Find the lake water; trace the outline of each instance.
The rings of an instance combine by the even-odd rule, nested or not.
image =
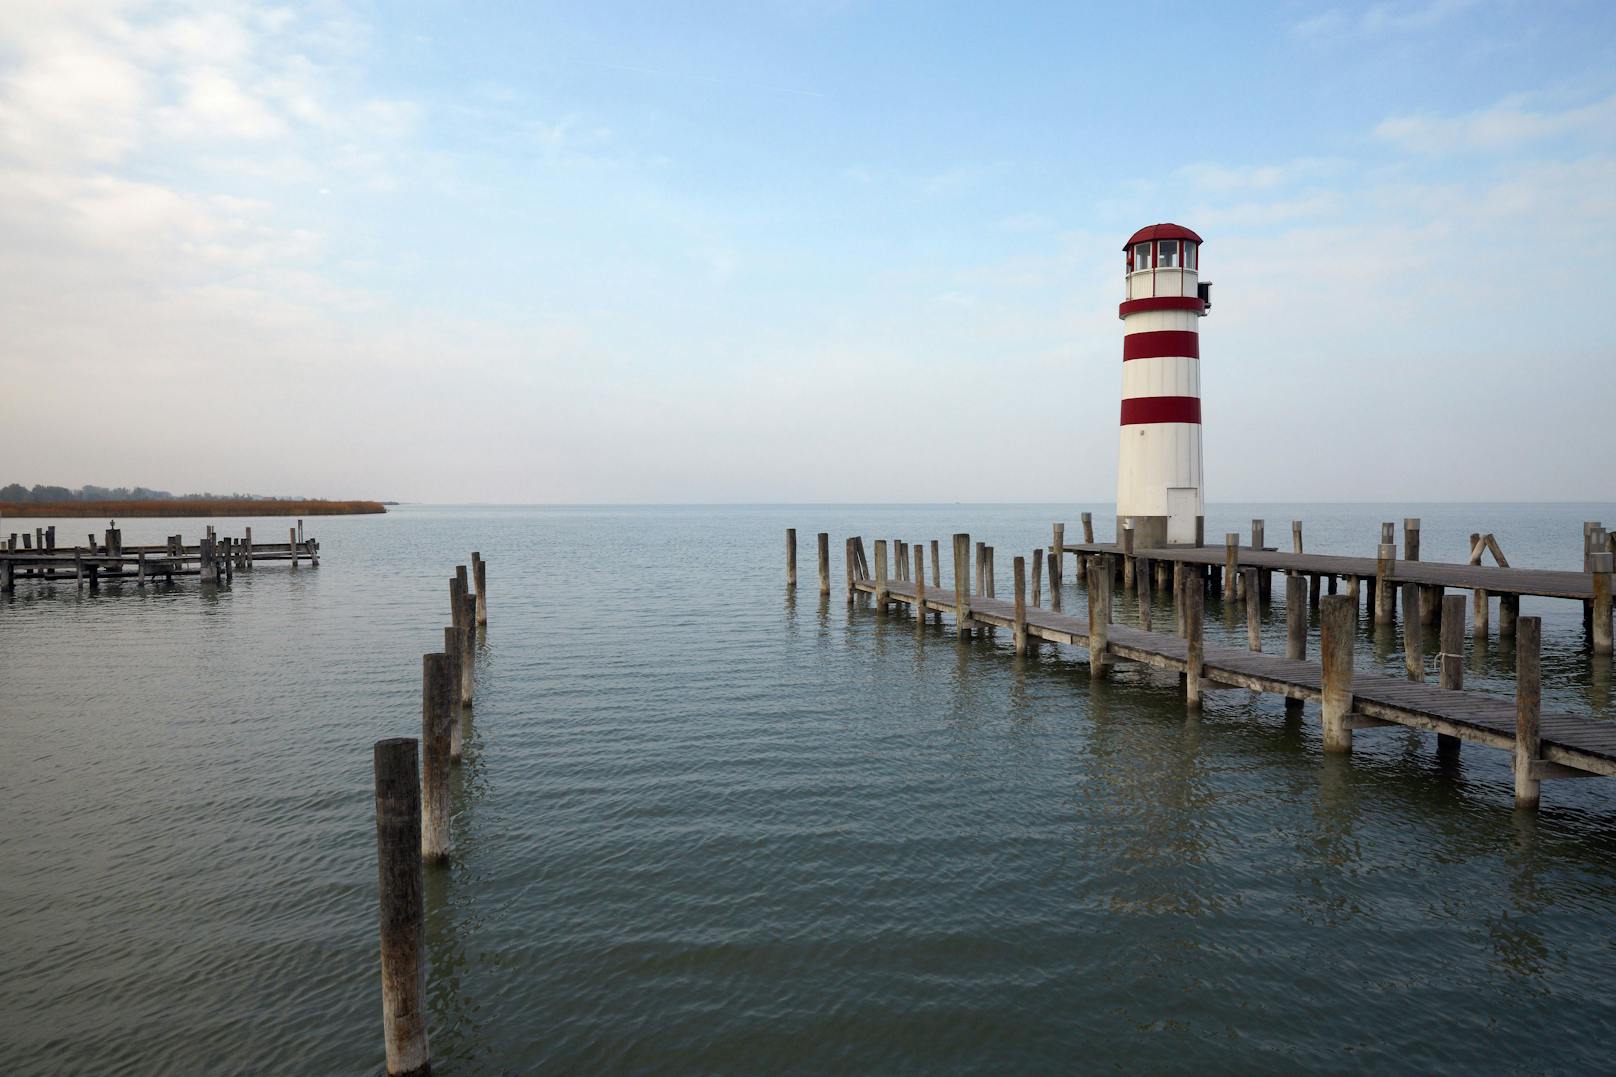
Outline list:
[[[1616,782],[1546,782],[1540,815],[1514,813],[1506,754],[1468,745],[1457,770],[1439,768],[1432,738],[1396,728],[1361,732],[1350,760],[1321,756],[1316,709],[1288,730],[1279,699],[1221,690],[1187,720],[1175,679],[1127,668],[1093,685],[1081,654],[1051,647],[1018,662],[1007,634],[961,646],[948,631],[847,609],[841,590],[843,537],[943,538],[960,529],[997,546],[1002,596],[1013,556],[1048,541],[1050,525],[1108,505],[716,508],[402,508],[384,517],[309,519],[323,566],[238,573],[233,588],[20,586],[0,607],[0,1033],[8,1072],[381,1072],[371,743],[419,731],[420,654],[440,648],[452,567],[478,548],[489,561],[490,622],[477,659],[478,698],[456,783],[453,865],[427,873],[430,1035],[437,1072],[717,1072],[1391,1069],[1429,1071],[1604,1069],[1616,1006]],[[1581,520],[1616,522],[1616,506],[1227,506],[1211,507],[1209,536],[1267,518],[1269,542],[1288,546],[1290,518],[1306,519],[1309,550],[1372,555],[1380,521],[1422,516],[1425,559],[1462,560],[1470,531],[1495,531],[1513,565],[1580,568]],[[1609,662],[1590,659],[1575,603],[1526,600],[1523,613],[1543,615],[1545,706],[1615,717]],[[1511,693],[1513,650],[1495,637],[1467,655],[1467,685]],[[124,520],[126,544],[200,533],[202,521]],[[1363,629],[1359,665],[1400,670],[1397,642]],[[832,532],[834,595],[816,594],[812,534]],[[1208,637],[1244,645],[1244,617],[1208,603]],[[782,531],[799,528],[802,590],[785,593]],[[277,534],[286,520],[222,521],[221,533]],[[1277,596],[1265,630],[1270,651],[1283,648],[1284,610]],[[70,520],[8,522],[4,531],[55,521],[65,537],[103,524]]]

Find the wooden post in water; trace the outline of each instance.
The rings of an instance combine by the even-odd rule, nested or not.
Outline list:
[[[855,586],[856,576],[856,557],[853,537],[845,540],[844,555],[844,562],[846,582],[847,604],[850,608],[855,605],[857,591]]]
[[[1514,767],[1515,800],[1518,808],[1537,808],[1540,797],[1540,781],[1535,775],[1535,767],[1541,752],[1540,736],[1541,698],[1540,669],[1540,618],[1524,617],[1518,621],[1516,649],[1517,663],[1516,737]]]
[[[887,612],[888,596],[888,559],[887,540],[875,540],[875,588],[874,599],[878,615],[884,616]]]
[[[1246,576],[1245,601],[1248,643],[1248,651],[1261,652],[1261,626],[1260,587],[1257,568],[1246,568],[1244,572]]]
[[[13,562],[8,558],[0,559],[0,593],[11,594],[15,591],[14,575],[15,571]]]
[[[1185,635],[1187,644],[1184,680],[1186,708],[1191,711],[1200,711],[1202,695],[1201,687],[1204,662],[1203,622],[1205,597],[1198,566],[1189,566],[1182,575],[1181,603],[1184,611]]]
[[[1322,723],[1323,747],[1326,752],[1338,753],[1351,752],[1353,736],[1348,721],[1353,709],[1353,640],[1355,619],[1346,596],[1326,596],[1321,605]]]
[[[1394,624],[1395,611],[1394,584],[1391,578],[1395,568],[1395,546],[1389,542],[1384,542],[1379,546],[1376,569],[1375,612],[1374,624]]]
[[[1092,544],[1094,540],[1092,516],[1091,512],[1083,512],[1080,518],[1083,531],[1083,542],[1086,544]]]
[[[1140,628],[1147,632],[1152,630],[1152,591],[1151,562],[1147,559],[1140,559],[1138,564],[1136,600]]]
[[[929,542],[932,573],[932,586],[941,593],[940,559],[939,540],[934,539]],[[933,615],[933,623],[940,626],[942,622],[942,614],[941,610],[934,610]]]
[[[139,550],[137,557],[137,587],[144,587],[146,580],[146,565],[145,550]]]
[[[923,626],[926,618],[926,587],[924,567],[924,551],[922,546],[916,544],[913,548],[913,580],[916,599],[914,609],[917,627]]]
[[[1105,676],[1107,661],[1106,654],[1108,644],[1114,569],[1106,555],[1095,558],[1089,572],[1089,599],[1088,604],[1089,666],[1092,679]]]
[[[1593,591],[1592,608],[1592,648],[1595,655],[1610,655],[1613,649],[1612,598],[1612,583],[1613,555],[1605,550],[1598,550],[1590,555]]]
[[[1306,654],[1307,630],[1306,586],[1304,578],[1297,572],[1287,572],[1285,578],[1286,628],[1286,658],[1292,660],[1305,660]],[[1287,697],[1285,701],[1285,712],[1288,719],[1300,718],[1303,711],[1303,700]],[[1295,528],[1299,537],[1299,527]]]
[[[1225,540],[1225,557],[1223,569],[1223,596],[1225,600],[1230,600],[1237,596],[1238,558],[1237,552],[1239,537],[1237,533],[1226,533]]]
[[[830,592],[830,571],[829,538],[828,533],[821,532],[816,535],[817,563],[820,594],[828,596]]]
[[[955,533],[953,537],[953,544],[956,628],[958,638],[962,640],[969,639],[971,634],[970,601],[970,539],[968,533]]]
[[[1172,568],[1172,591],[1175,621],[1175,634],[1182,638],[1186,635],[1185,608],[1186,579],[1187,575],[1185,565],[1180,561],[1174,561]]]
[[[986,557],[984,596],[989,597],[996,597],[995,579],[996,575],[995,554],[994,547],[986,546],[984,550]]]
[[[1457,691],[1463,688],[1464,599],[1462,595],[1444,596],[1440,630],[1439,685],[1443,689]],[[1442,759],[1456,759],[1460,753],[1461,738],[1445,734],[1438,734],[1437,743],[1438,757]]]
[[[975,544],[975,576],[973,590],[975,594],[985,596],[986,592],[985,580],[986,566],[986,543],[978,540]]]
[[[446,653],[423,654],[422,709],[422,804],[421,855],[428,864],[446,862],[450,853],[450,820],[451,808],[450,785],[452,720],[454,710],[452,696],[454,678],[458,675]]]
[[[1299,520],[1292,520],[1291,525],[1293,544],[1293,553],[1299,555],[1304,553],[1303,532],[1303,521]]]
[[[298,551],[298,544],[296,538],[296,528],[289,528],[289,545],[291,553],[291,567],[297,567],[299,558]]]
[[[1026,562],[1024,557],[1018,555],[1013,561],[1014,603],[1013,641],[1015,655],[1025,655],[1027,648],[1027,600]]]
[[[1410,612],[1420,609],[1420,586],[1414,583],[1404,583],[1404,632],[1405,670],[1409,681],[1423,682],[1425,678],[1424,659],[1424,627],[1420,618]]]
[[[244,571],[252,571],[253,565],[253,549],[252,528],[247,526],[244,530],[243,559],[244,559],[243,568]]]
[[[420,789],[417,760],[417,742],[412,738],[394,738],[377,741],[373,750],[379,890],[379,922],[384,1032],[388,1077],[401,1077],[430,1074],[430,1060],[426,1021],[422,951],[424,920]]]
[[[1475,589],[1472,594],[1472,632],[1475,637],[1481,639],[1487,638],[1489,627],[1489,593],[1484,589]]]
[[[1520,604],[1520,596],[1516,594],[1500,594],[1499,601],[1498,633],[1501,639],[1515,637]],[[1444,600],[1444,609],[1446,609],[1446,600]],[[1458,596],[1461,600],[1462,611],[1462,596]]]
[[[787,582],[788,589],[795,589],[797,582],[796,555],[796,528],[787,528],[786,534]]]
[[[296,540],[300,545],[304,540],[304,523],[303,519],[299,518],[296,524]]]
[[[1031,565],[1030,581],[1031,585],[1031,603],[1034,608],[1041,608],[1043,580],[1044,552],[1041,547],[1034,550]]]
[[[1053,527],[1053,536],[1052,551],[1048,564],[1050,598],[1052,611],[1059,612],[1063,610],[1064,552],[1064,539],[1065,527],[1064,523],[1055,523]]]
[[[464,645],[461,657],[462,696],[468,705],[472,702],[474,694],[475,649],[476,643],[475,600],[470,594],[462,594],[462,626]]]
[[[1262,552],[1266,546],[1265,537],[1265,521],[1261,519],[1252,519],[1252,547],[1254,552]],[[1272,586],[1271,581],[1271,570],[1264,568],[1259,568],[1257,574],[1260,598],[1265,603],[1271,601]]]
[[[82,548],[75,546],[74,551],[74,576],[76,583],[76,588],[82,591],[84,584],[84,569]]]
[[[462,709],[466,702],[461,696],[461,679],[459,673],[462,664],[461,653],[463,645],[463,634],[457,626],[445,626],[444,631],[444,651],[451,673],[449,685],[451,712],[450,751],[450,763],[457,764],[462,760],[463,744]]]
[[[1136,567],[1134,554],[1135,544],[1135,528],[1130,524],[1123,528],[1121,539],[1123,562],[1123,584],[1124,590],[1134,590],[1136,586]]]
[[[486,562],[480,557],[480,553],[474,551],[472,555],[473,561],[473,570],[472,577],[475,590],[475,608],[476,624],[481,625],[486,625],[488,620],[487,611],[487,599]]]

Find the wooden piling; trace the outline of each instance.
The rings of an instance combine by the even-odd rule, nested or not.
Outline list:
[[[473,702],[474,693],[475,647],[476,643],[475,600],[471,595],[463,593],[461,621],[464,644],[461,656],[461,672],[462,688],[461,695],[467,706]]]
[[[1374,620],[1376,624],[1394,624],[1395,608],[1393,575],[1396,560],[1395,547],[1391,542],[1384,542],[1379,546],[1376,569],[1375,612]]]
[[[1262,518],[1251,520],[1252,536],[1251,546],[1254,551],[1259,552],[1265,550],[1265,522]],[[1256,579],[1258,583],[1259,596],[1263,602],[1271,601],[1271,571],[1267,569],[1258,567],[1256,574]]]
[[[1256,568],[1247,568],[1243,571],[1246,577],[1245,592],[1245,606],[1248,642],[1248,651],[1261,652],[1261,626],[1260,587]]]
[[[985,576],[986,572],[986,543],[978,540],[975,544],[975,556],[974,560],[975,568],[974,593],[979,595],[986,596]]]
[[[1041,608],[1044,555],[1044,551],[1040,548],[1034,550],[1031,565],[1030,579],[1031,587],[1031,603],[1034,608]]]
[[[1524,617],[1518,621],[1516,649],[1517,660],[1516,681],[1516,728],[1514,776],[1516,806],[1522,808],[1537,808],[1540,797],[1540,781],[1536,774],[1536,765],[1541,755],[1540,734],[1541,701],[1540,666],[1540,618]]]
[[[924,567],[924,549],[918,545],[913,548],[913,577],[915,596],[914,614],[916,619],[917,627],[923,626],[926,618],[926,585]]]
[[[1094,538],[1092,515],[1090,512],[1083,512],[1080,518],[1083,531],[1083,542],[1086,544],[1093,544]]]
[[[1237,552],[1239,537],[1237,533],[1226,533],[1225,540],[1225,557],[1223,569],[1223,596],[1225,600],[1231,600],[1236,597],[1238,585],[1238,556]]]
[[[1439,686],[1444,689],[1456,691],[1463,689],[1464,598],[1461,594],[1444,597],[1440,631]],[[1442,759],[1456,759],[1460,753],[1461,738],[1446,734],[1438,734],[1437,743],[1438,757]]]
[[[1114,569],[1106,556],[1096,558],[1089,572],[1088,628],[1089,632],[1089,665],[1092,679],[1105,676],[1107,661],[1106,655],[1108,644]]]
[[[379,892],[379,923],[384,1035],[388,1077],[414,1077],[431,1073],[425,1008],[422,945],[424,930],[423,875],[421,845],[421,805],[416,742],[414,738],[394,738],[377,741],[373,748]]]
[[[1123,528],[1121,538],[1123,562],[1123,589],[1130,591],[1135,589],[1137,568],[1134,555],[1135,543],[1135,530],[1131,524]]]
[[[1202,677],[1204,665],[1204,651],[1203,628],[1205,595],[1198,565],[1186,570],[1182,578],[1181,598],[1184,611],[1186,650],[1186,664],[1184,676],[1185,701],[1187,710],[1200,711],[1202,701]]]
[[[1175,561],[1172,566],[1172,592],[1175,622],[1175,634],[1182,638],[1186,635],[1185,614],[1185,588],[1186,570],[1184,564],[1179,561]]]
[[[1056,522],[1053,526],[1053,537],[1052,550],[1047,568],[1049,578],[1050,606],[1051,611],[1059,612],[1063,610],[1064,558],[1064,540],[1065,524]]]
[[[856,556],[853,537],[845,540],[844,559],[846,582],[846,598],[847,604],[850,608],[855,605],[857,592],[856,587]]]
[[[1286,659],[1304,660],[1306,656],[1307,630],[1306,585],[1302,575],[1292,572],[1285,575],[1286,595]],[[1285,711],[1287,718],[1299,718],[1303,711],[1303,700],[1286,696]]]
[[[1481,639],[1487,638],[1489,627],[1489,593],[1483,589],[1475,589],[1472,593],[1472,632],[1475,637]]]
[[[828,596],[830,592],[830,572],[829,533],[821,532],[816,535],[817,564],[818,570],[819,590],[820,594]]]
[[[473,571],[472,576],[475,589],[475,609],[476,625],[486,625],[488,620],[487,609],[487,596],[486,563],[480,556],[479,552],[473,552]]]
[[[795,589],[797,581],[796,558],[796,528],[786,528],[786,537],[787,585],[788,589]]]
[[[1136,601],[1140,628],[1147,632],[1152,630],[1152,593],[1151,562],[1147,559],[1140,559],[1138,566]]]
[[[1027,597],[1026,562],[1024,557],[1018,556],[1013,559],[1014,607],[1013,638],[1015,655],[1025,655],[1027,648]]]
[[[243,569],[248,572],[252,571],[253,565],[253,547],[252,528],[247,526],[244,530],[244,564]]]
[[[1500,638],[1511,638],[1515,637],[1520,604],[1520,596],[1515,594],[1500,594],[1499,599],[1498,633]],[[1462,596],[1455,596],[1460,598],[1462,611]],[[1443,606],[1446,610],[1446,599]]]
[[[1405,670],[1409,681],[1423,682],[1425,678],[1424,659],[1424,627],[1419,617],[1410,615],[1410,611],[1419,609],[1419,585],[1412,583],[1404,583],[1404,646]]]
[[[971,629],[970,606],[970,536],[966,533],[958,533],[953,536],[953,571],[955,591],[956,630],[959,640],[970,639]]]
[[[934,539],[929,542],[932,574],[932,586],[941,593],[939,540]],[[940,626],[942,622],[942,611],[933,611],[933,623]]]
[[[422,806],[421,855],[427,863],[442,863],[450,857],[450,787],[452,718],[454,714],[452,694],[454,680],[458,672],[451,664],[450,656],[444,652],[423,654],[422,705]]]
[[[291,552],[291,567],[296,568],[299,560],[299,548],[297,540],[297,532],[295,527],[289,529],[289,544]]]
[[[985,546],[984,551],[986,559],[985,576],[985,585],[982,593],[987,597],[996,597],[995,581],[996,577],[995,552],[993,546]]]
[[[1324,751],[1334,753],[1351,752],[1353,736],[1349,720],[1354,702],[1352,694],[1354,617],[1347,598],[1339,596],[1326,596],[1321,605],[1322,728]]]
[[[886,615],[889,595],[888,582],[888,559],[887,540],[875,540],[875,585],[874,600],[878,615]]]
[[[463,735],[462,710],[466,702],[461,696],[461,680],[459,673],[462,664],[461,653],[464,642],[463,632],[455,626],[445,626],[444,631],[444,653],[448,659],[449,668],[452,672],[449,683],[451,714],[450,745],[450,759],[452,764],[459,764],[463,754]]]
[[[1595,655],[1608,655],[1612,653],[1612,582],[1613,556],[1609,551],[1600,549],[1590,555],[1593,591],[1592,608],[1592,650]]]

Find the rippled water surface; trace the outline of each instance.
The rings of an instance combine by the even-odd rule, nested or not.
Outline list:
[[[1514,813],[1506,755],[1470,745],[1456,770],[1438,767],[1431,738],[1399,729],[1362,731],[1350,761],[1320,755],[1316,710],[1288,729],[1278,699],[1220,690],[1199,719],[1186,719],[1175,679],[1131,669],[1092,685],[1082,654],[1051,647],[1018,662],[1007,636],[960,646],[946,630],[848,608],[840,591],[842,537],[944,538],[961,529],[996,545],[1003,596],[1011,563],[1088,506],[400,509],[386,516],[309,520],[324,549],[319,570],[264,566],[226,588],[22,586],[0,608],[0,1041],[8,1071],[376,1073],[382,1069],[370,743],[419,730],[420,653],[440,648],[452,567],[478,548],[490,562],[490,624],[478,654],[478,699],[457,784],[453,866],[428,873],[430,1029],[437,1071],[960,1072],[1096,1069],[1605,1069],[1616,1002],[1616,781],[1546,783],[1540,816]],[[1579,568],[1582,519],[1616,520],[1616,506],[1214,506],[1209,535],[1266,516],[1271,544],[1301,515],[1313,551],[1372,554],[1380,520],[1422,515],[1426,559],[1462,559],[1471,530],[1495,531],[1514,565]],[[1544,616],[1546,706],[1615,718],[1609,662],[1589,658],[1577,605],[1528,599],[1522,612]],[[1511,692],[1514,651],[1496,637],[1467,654],[1467,684]],[[1397,638],[1363,629],[1359,665],[1401,669]],[[199,521],[127,520],[126,544],[201,531]],[[834,595],[816,594],[812,533],[832,532]],[[802,589],[783,588],[783,528],[800,529]],[[1208,633],[1244,645],[1244,616],[1210,603]],[[227,521],[220,531],[277,534],[285,520]],[[1265,628],[1269,649],[1283,648],[1284,612],[1277,600]]]

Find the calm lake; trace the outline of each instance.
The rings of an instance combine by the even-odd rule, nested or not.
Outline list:
[[[436,1072],[1051,1072],[1063,1070],[1604,1070],[1616,1008],[1616,781],[1545,782],[1540,815],[1514,812],[1507,754],[1468,745],[1457,770],[1438,767],[1433,737],[1395,728],[1360,732],[1350,760],[1321,756],[1316,707],[1288,731],[1279,699],[1220,690],[1189,720],[1175,679],[1131,668],[1092,685],[1083,655],[1048,646],[1018,662],[1008,634],[961,646],[949,630],[847,609],[841,589],[843,537],[942,539],[961,529],[996,546],[1002,596],[1012,563],[1089,508],[1109,537],[1109,505],[662,508],[400,508],[383,517],[309,518],[321,568],[263,565],[228,588],[31,585],[0,601],[0,1051],[14,1072],[379,1074],[382,1070],[371,742],[420,732],[420,654],[441,648],[450,575],[476,548],[488,561],[490,621],[478,655],[478,697],[457,782],[453,865],[427,873],[430,1034]],[[1425,560],[1463,560],[1471,531],[1493,531],[1514,566],[1580,569],[1582,520],[1616,521],[1608,505],[1212,505],[1209,537],[1266,518],[1269,543],[1288,547],[1290,519],[1305,519],[1309,551],[1373,555],[1381,521],[1422,516]],[[1577,604],[1526,599],[1522,613],[1544,616],[1544,708],[1616,717],[1610,662],[1589,657]],[[1466,686],[1512,694],[1514,649],[1497,638],[1467,642]],[[121,520],[126,545],[200,534],[206,521]],[[1398,640],[1361,626],[1359,666],[1401,670]],[[1244,616],[1208,600],[1208,638],[1244,646]],[[832,532],[832,597],[815,588],[813,533]],[[783,531],[799,528],[802,589],[785,591]],[[221,533],[285,534],[285,519],[214,520]],[[63,543],[106,522],[12,520],[5,532],[56,522]],[[1276,586],[1264,646],[1283,650],[1283,586]],[[1084,607],[1068,566],[1067,611]]]

